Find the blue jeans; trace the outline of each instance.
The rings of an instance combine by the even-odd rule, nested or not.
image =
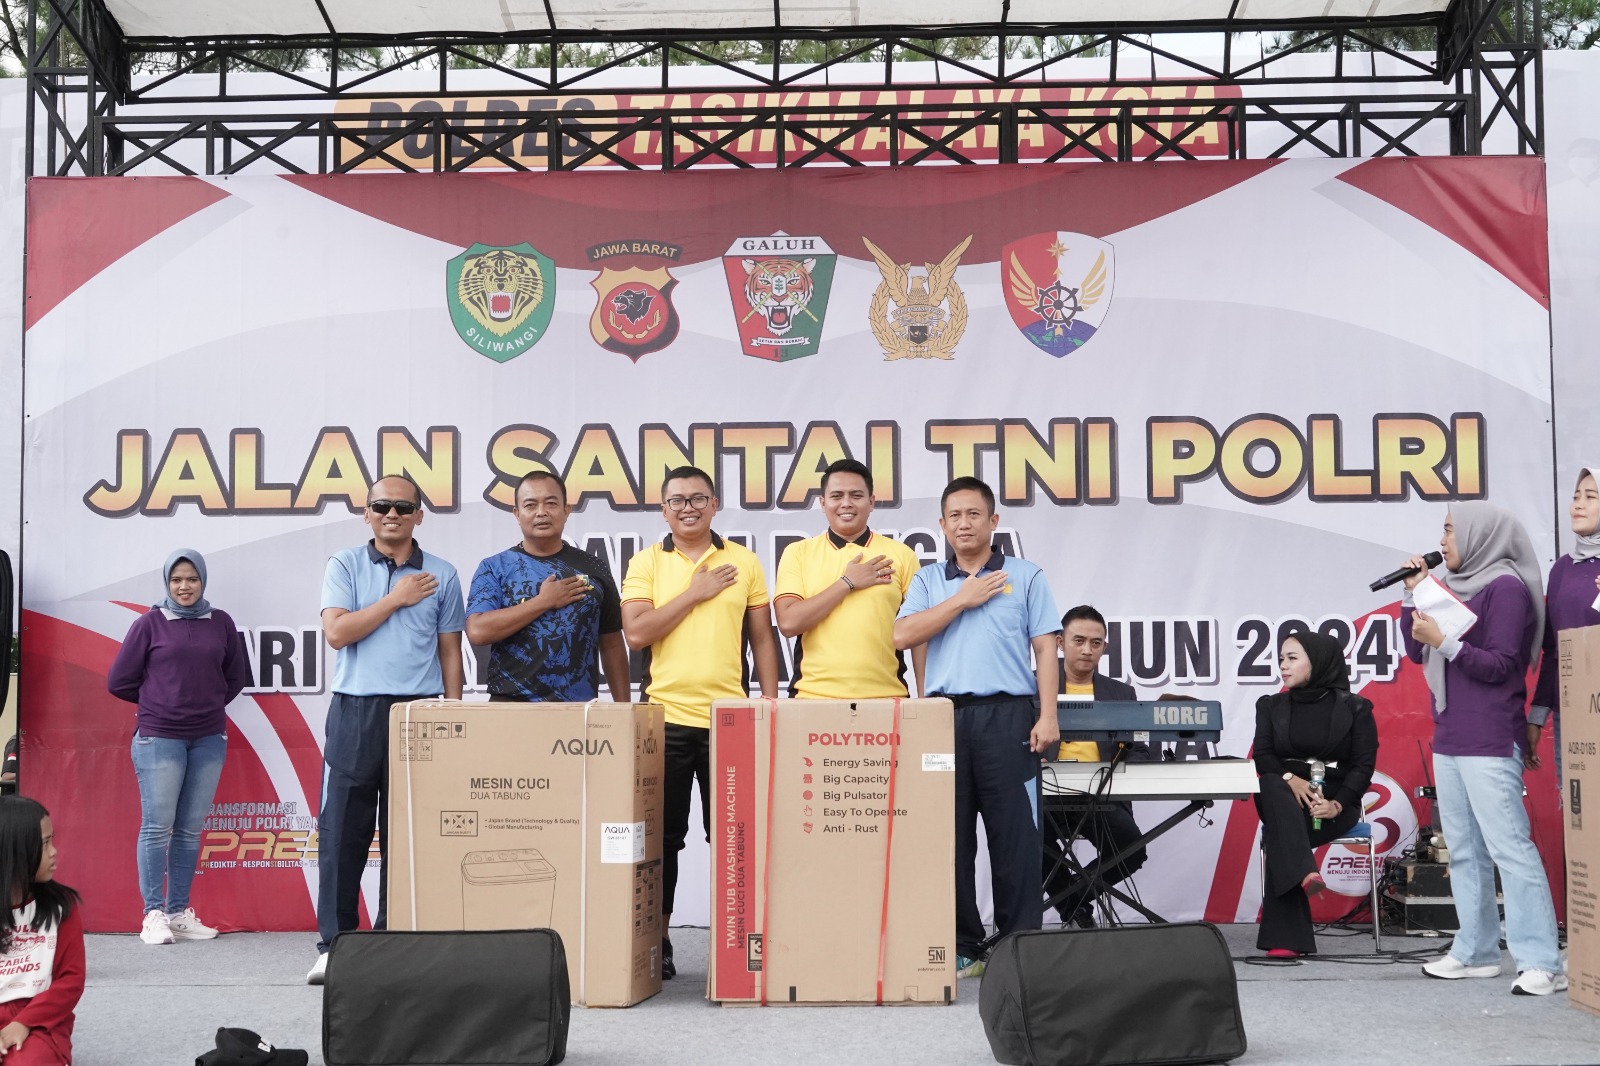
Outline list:
[[[1515,749],[1511,757],[1433,755],[1441,822],[1450,855],[1450,880],[1460,928],[1449,953],[1466,966],[1498,965],[1500,961],[1498,913],[1495,900],[1494,871],[1498,866],[1505,902],[1507,945],[1519,972],[1531,969],[1559,972],[1557,922],[1542,860],[1531,838],[1529,821],[1522,796],[1522,753]]]
[[[141,797],[141,821],[137,851],[138,876],[144,911],[159,910],[169,914],[180,913],[190,905],[190,890],[198,862],[201,830],[216,790],[225,759],[227,734],[216,734],[189,740],[134,736],[130,750]]]

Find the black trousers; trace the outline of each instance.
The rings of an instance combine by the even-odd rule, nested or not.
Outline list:
[[[1280,776],[1262,776],[1255,801],[1262,824],[1262,846],[1264,867],[1262,913],[1256,946],[1261,950],[1285,949],[1307,954],[1317,951],[1309,901],[1301,884],[1316,868],[1312,849],[1346,834],[1361,817],[1359,804],[1342,810],[1336,819],[1325,819],[1320,830],[1312,830],[1312,816],[1300,806],[1290,786]]]
[[[356,929],[359,923],[360,885],[376,830],[380,847],[379,901],[372,928],[386,929],[387,877],[388,731],[392,704],[430,697],[401,695],[356,696],[334,693],[327,715],[322,790],[318,821],[318,950],[325,953],[337,934]]]
[[[1029,697],[1000,696],[960,704],[955,712],[956,818],[956,951],[970,958],[981,956],[985,932],[978,906],[975,886],[978,817],[982,816],[990,860],[996,929],[1001,935],[1019,930],[1038,929],[1042,926],[1042,839],[1039,824],[1040,757],[1028,749],[1029,737],[1038,717],[1037,700]]]
[[[1086,900],[1096,875],[1101,884],[1115,884],[1125,880],[1144,865],[1148,854],[1141,846],[1120,863],[1105,867],[1104,861],[1131,844],[1142,835],[1129,806],[1121,803],[1109,803],[1090,810],[1081,807],[1059,809],[1052,820],[1046,818],[1046,830],[1054,835],[1059,847],[1064,851],[1070,844],[1066,834],[1078,826],[1078,839],[1089,841],[1096,851],[1098,856],[1084,867],[1080,875],[1075,876],[1065,862],[1047,853],[1043,861],[1044,895],[1049,898],[1065,893],[1056,906],[1062,922],[1069,922]]]
[[[687,837],[692,791],[698,781],[703,828],[709,843],[709,729],[681,725],[669,722],[665,726],[664,764],[663,853],[663,914],[669,916],[673,913],[680,855]]]

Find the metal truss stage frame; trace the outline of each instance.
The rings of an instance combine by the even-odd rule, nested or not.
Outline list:
[[[571,33],[248,40],[125,38],[101,0],[36,0],[29,26],[27,172],[51,176],[278,171],[324,173],[376,168],[444,172],[491,165],[516,169],[744,167],[1196,158],[1195,143],[1208,143],[1207,158],[1261,158],[1308,151],[1335,157],[1422,153],[1443,141],[1452,155],[1543,152],[1540,0],[1455,0],[1443,14],[1379,20],[1345,19],[1122,25],[985,25],[604,35]],[[609,92],[597,79],[604,71],[644,63],[639,74],[658,71],[661,106],[573,111],[562,104]],[[420,94],[392,89],[392,74],[427,69],[430,99],[449,98],[454,108],[376,116],[382,102]],[[501,65],[469,50],[487,43],[531,46],[550,59],[538,72]],[[1191,59],[1160,43],[1170,34],[1222,34],[1220,64]],[[717,40],[763,41],[774,59],[759,66],[723,61],[710,51]],[[598,67],[566,71],[556,64],[564,45],[612,46],[615,58]],[[1231,34],[1243,30],[1297,34],[1290,47],[1243,55]],[[1396,29],[1424,30],[1438,41],[1433,56],[1397,50],[1381,34]],[[1069,42],[1049,58],[1007,62],[1008,44],[1020,38]],[[944,45],[957,38],[992,40],[995,61],[949,59]],[[1310,52],[1331,53],[1332,76],[1308,77],[1285,61]],[[1087,82],[1060,64],[1081,56],[1102,56],[1103,75]],[[800,41],[824,49],[824,60],[802,64],[779,62]],[[352,55],[391,54],[374,68],[349,70]],[[135,81],[135,69],[156,60],[165,73]],[[491,71],[499,88],[484,90],[468,71]],[[727,98],[721,107],[686,102],[697,94]],[[818,91],[832,96],[820,107],[803,102]],[[352,101],[369,101],[367,114],[348,111]]]

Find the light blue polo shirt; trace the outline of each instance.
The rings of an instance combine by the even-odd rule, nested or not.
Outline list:
[[[350,696],[392,695],[425,696],[444,692],[436,639],[440,635],[464,630],[463,594],[455,568],[450,563],[424,552],[416,542],[410,558],[396,565],[369,541],[366,545],[346,549],[332,556],[327,563],[321,600],[322,609],[335,608],[354,611],[370,606],[387,594],[408,568],[432,573],[439,582],[433,594],[416,604],[397,610],[364,639],[336,651],[333,692]]]
[[[927,644],[926,679],[927,692],[940,694],[1037,696],[1038,685],[1033,666],[1031,639],[1061,631],[1058,611],[1044,575],[1036,564],[994,551],[978,574],[1004,569],[1011,580],[1004,590],[979,607],[965,610]],[[913,577],[898,616],[904,618],[930,608],[953,596],[967,576],[952,559],[925,565]]]

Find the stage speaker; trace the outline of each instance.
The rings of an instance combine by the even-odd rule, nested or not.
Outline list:
[[[552,929],[491,931],[406,931],[352,932],[339,935],[332,943],[326,969],[323,1009],[323,1057],[328,1066],[552,1066],[564,1059],[570,1019],[569,975],[562,940]]]
[[[1221,932],[1207,922],[1021,932],[1004,937],[992,951],[980,988],[979,1011],[996,1061],[1013,1066],[1051,1066],[1209,1063],[1229,1060],[1246,1052],[1234,967]]]

